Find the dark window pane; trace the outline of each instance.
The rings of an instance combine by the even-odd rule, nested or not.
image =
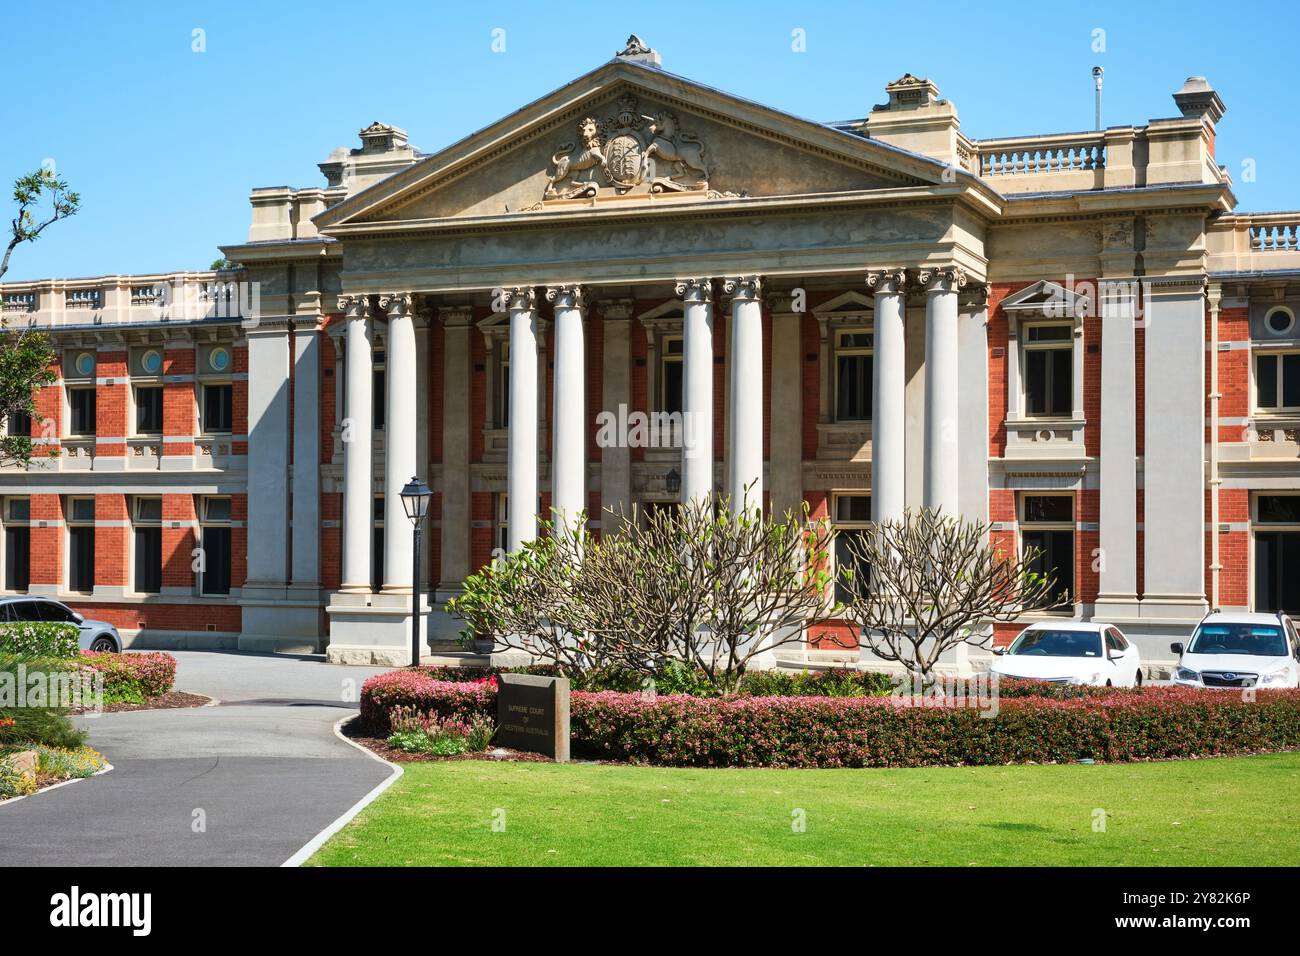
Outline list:
[[[664,380],[663,389],[664,393],[661,397],[660,410],[669,413],[680,413],[683,408],[683,363],[679,361],[664,362]]]
[[[7,430],[9,435],[14,436],[31,436],[31,418],[29,413],[23,410],[15,410],[9,414],[7,421]]]
[[[372,534],[372,590],[379,592],[382,588],[384,573],[384,536],[385,528],[381,526],[374,526]]]
[[[1258,499],[1258,521],[1274,523],[1300,523],[1300,495],[1260,495]]]
[[[1282,358],[1282,404],[1287,407],[1300,407],[1300,354],[1288,354]]]
[[[1024,500],[1024,522],[1073,522],[1073,497],[1066,495],[1025,495]]]
[[[231,532],[229,528],[221,527],[205,527],[202,531],[202,543],[204,562],[202,577],[202,593],[213,595],[229,594],[231,583]]]
[[[1024,385],[1025,401],[1025,411],[1027,415],[1038,416],[1047,415],[1048,376],[1047,353],[1041,350],[1026,352],[1025,363],[1025,381]]]
[[[58,603],[49,601],[36,602],[39,615],[43,621],[54,623],[76,623],[76,619],[71,610]]]
[[[203,428],[206,433],[231,432],[232,428],[232,385],[204,385],[204,407]]]
[[[33,622],[42,620],[37,601],[23,601],[12,604],[12,620],[18,622]]]
[[[163,425],[163,389],[158,387],[138,388],[136,392],[137,412],[137,433],[161,432]]]
[[[871,520],[871,499],[869,495],[841,495],[836,498],[836,508],[835,521],[840,522],[863,522]]]
[[[871,419],[872,366],[871,357],[863,355],[838,356],[837,365],[837,407],[836,418],[840,421],[863,421]]]
[[[383,430],[385,426],[385,410],[386,378],[384,369],[374,369],[373,374],[373,394],[372,398],[373,404],[372,414],[373,426],[375,430]]]
[[[134,564],[135,590],[141,593],[159,593],[161,589],[162,569],[162,527],[144,527],[135,529],[135,560]]]
[[[1257,406],[1261,408],[1277,408],[1277,357],[1272,355],[1262,355],[1257,358],[1256,366]]]
[[[1025,530],[1022,534],[1022,541],[1026,554],[1036,551],[1028,563],[1029,571],[1050,576],[1054,581],[1054,589],[1063,593],[1062,608],[1068,605],[1073,594],[1074,558],[1074,535],[1072,531]]]
[[[1300,613],[1300,532],[1255,532],[1255,610],[1263,612],[1283,611],[1290,614]]]
[[[95,431],[96,394],[94,389],[84,388],[71,390],[69,395],[71,419],[70,424],[70,433],[74,435],[93,435]]]
[[[1049,414],[1053,416],[1069,416],[1072,412],[1072,351],[1061,349],[1051,351],[1051,389]]]
[[[838,529],[834,541],[836,569],[835,596],[840,603],[850,603],[856,596],[864,593],[870,582],[870,565],[860,560],[854,552],[850,541],[861,538],[864,532],[860,529]]]
[[[1068,341],[1073,333],[1072,329],[1065,325],[1055,325],[1051,326],[1031,326],[1028,330],[1027,342]]]
[[[5,589],[11,591],[27,591],[29,584],[30,554],[30,529],[26,527],[10,527],[5,530]]]
[[[69,586],[71,591],[88,592],[93,591],[94,581],[94,527],[74,527],[69,529],[70,550],[69,561]]]

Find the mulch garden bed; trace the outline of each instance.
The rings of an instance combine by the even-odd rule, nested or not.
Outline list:
[[[147,710],[196,708],[208,704],[213,699],[204,695],[175,691],[170,691],[157,697],[152,698],[143,703],[120,702],[105,704],[101,712],[108,713]]]
[[[473,752],[452,756],[444,756],[411,753],[390,747],[384,737],[376,737],[355,718],[340,728],[343,735],[352,741],[366,748],[385,760],[396,763],[417,762],[432,762],[474,760],[551,763],[552,759],[540,754],[496,747],[484,752]]]

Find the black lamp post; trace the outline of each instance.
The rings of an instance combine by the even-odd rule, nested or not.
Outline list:
[[[665,477],[665,485],[666,489],[669,494],[676,495],[680,492],[681,484],[681,477],[678,471],[674,468],[669,471]]]
[[[420,657],[421,610],[420,603],[421,586],[420,577],[422,523],[426,515],[432,494],[428,486],[417,477],[413,476],[400,493],[405,512],[412,523],[414,536],[412,590],[412,666],[418,666]]]

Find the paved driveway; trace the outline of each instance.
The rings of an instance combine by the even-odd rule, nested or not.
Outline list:
[[[90,732],[89,743],[104,753],[115,768],[112,772],[0,807],[0,865],[279,865],[388,776],[391,769],[334,737],[332,724],[356,708],[361,682],[384,669],[328,665],[319,657],[289,657],[213,652],[179,652],[176,689],[215,696],[223,702],[216,707],[107,714],[82,721]]]

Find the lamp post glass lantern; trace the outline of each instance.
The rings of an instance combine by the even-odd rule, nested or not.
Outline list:
[[[402,490],[400,495],[405,513],[412,522],[414,534],[412,588],[412,633],[411,666],[418,666],[420,657],[421,610],[420,599],[421,586],[420,579],[422,523],[427,514],[432,493],[428,486],[414,475]]]
[[[665,483],[666,491],[670,494],[679,494],[681,486],[681,477],[678,471],[674,468],[669,471],[665,477]]]

